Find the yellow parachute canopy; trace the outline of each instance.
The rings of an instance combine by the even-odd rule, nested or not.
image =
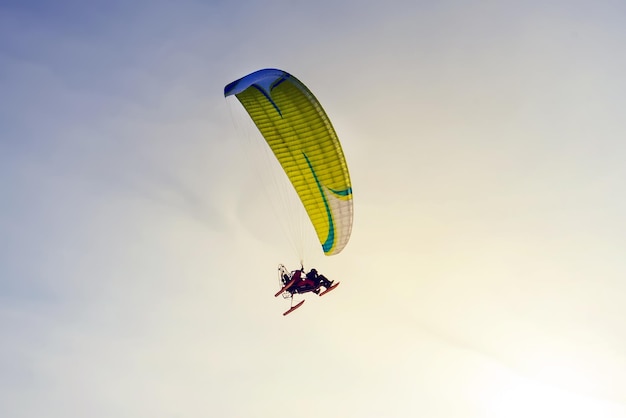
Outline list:
[[[346,245],[351,233],[353,217],[352,190],[348,169],[340,143],[329,119],[318,101],[306,86],[289,73],[276,69],[263,69],[250,74],[227,85],[224,90],[224,96],[235,95],[242,104],[260,131],[283,168],[301,200],[316,232],[325,254],[330,255],[338,254]]]

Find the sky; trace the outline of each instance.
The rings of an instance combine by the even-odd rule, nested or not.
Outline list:
[[[626,177],[626,123],[622,114],[626,104],[626,8],[622,1],[410,1],[366,2],[349,0],[287,1],[30,1],[2,0],[0,10],[0,416],[13,418],[282,417],[404,418],[626,417],[626,199],[622,192]],[[222,96],[225,84],[266,66],[288,70],[306,84],[323,104],[340,138],[352,177],[355,216],[351,241],[340,255],[325,258],[316,242],[306,241],[305,267],[313,267],[342,285],[323,298],[312,297],[295,313],[283,318],[290,301],[272,297],[279,288],[275,270],[280,262],[294,269],[300,265],[274,191],[264,183],[273,166],[256,163],[261,136],[248,129],[241,105]]]

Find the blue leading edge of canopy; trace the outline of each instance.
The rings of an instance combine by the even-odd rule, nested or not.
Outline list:
[[[253,85],[255,85],[259,88],[269,93],[274,82],[282,78],[285,79],[291,76],[290,74],[282,70],[269,68],[256,71],[230,83],[224,88],[224,96],[226,97],[231,95],[235,95],[242,92]]]
[[[227,85],[224,90],[225,97],[232,95],[236,95],[251,87],[256,88],[270,103],[281,117],[283,117],[281,110],[271,96],[271,90],[285,81],[290,77],[290,74],[278,69],[263,69],[250,74]]]

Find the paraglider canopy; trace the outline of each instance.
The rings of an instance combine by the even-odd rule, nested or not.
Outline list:
[[[225,96],[235,95],[245,108],[283,168],[300,199],[315,230],[325,255],[337,254],[346,246],[351,233],[353,217],[352,189],[348,169],[340,143],[331,122],[319,102],[306,86],[289,73],[278,69],[262,69],[228,84],[224,90]]]

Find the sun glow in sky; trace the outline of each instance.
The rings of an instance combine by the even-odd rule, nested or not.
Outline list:
[[[0,10],[0,417],[43,417],[358,417],[514,418],[519,417],[626,417],[626,199],[622,191],[626,178],[626,78],[626,9],[619,1],[432,2],[278,1],[60,1],[3,1]],[[324,298],[308,298],[303,307],[285,319],[281,314],[289,303],[273,296],[277,289],[276,265],[297,268],[300,262],[271,189],[255,163],[256,153],[245,155],[256,132],[241,133],[241,109],[223,98],[224,85],[265,66],[291,71],[315,93],[335,125],[349,165],[354,190],[355,218],[351,242],[339,256],[325,258],[316,242],[306,244],[306,263],[342,285]]]

